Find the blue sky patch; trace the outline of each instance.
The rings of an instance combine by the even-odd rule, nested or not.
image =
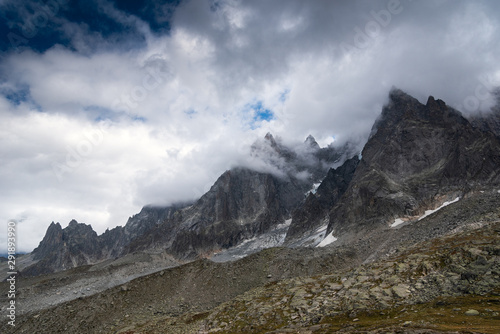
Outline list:
[[[250,106],[250,107],[254,112],[253,122],[268,121],[274,119],[274,114],[271,110],[264,108],[262,103],[263,102],[259,101],[258,102]]]
[[[259,124],[265,121],[268,122],[276,118],[272,110],[265,108],[261,100],[256,102],[247,104],[244,109],[245,118],[246,118],[251,129],[255,129],[261,126]]]

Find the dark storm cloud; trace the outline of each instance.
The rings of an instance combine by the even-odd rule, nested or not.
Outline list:
[[[134,17],[145,22],[154,32],[166,34],[170,31],[170,19],[180,1],[122,1],[100,0],[51,0],[47,1],[27,0],[7,0],[0,3],[0,50],[5,51],[23,49],[31,49],[42,52],[58,44],[78,50],[82,49],[80,44],[82,39],[86,42],[86,49],[96,51],[99,46],[127,48],[143,46],[144,36],[135,24]]]

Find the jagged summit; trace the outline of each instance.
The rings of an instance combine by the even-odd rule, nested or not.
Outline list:
[[[435,109],[445,110],[447,107],[445,102],[440,99],[436,100],[432,95],[430,97],[429,95],[426,105],[426,107],[430,108]]]
[[[355,172],[349,188],[339,203],[330,213],[329,231],[335,230],[339,233],[352,233],[384,226],[392,219],[402,217],[411,217],[420,215],[437,201],[442,204],[443,198],[448,199],[459,197],[479,186],[492,186],[500,183],[500,142],[491,132],[484,132],[475,128],[457,111],[449,107],[442,101],[429,97],[426,106],[400,90],[393,90],[390,94],[390,101],[384,108],[362,153],[363,158]]]
[[[75,219],[73,219],[69,222],[68,226],[75,227],[79,224]]]
[[[277,143],[273,135],[269,132],[265,135],[264,139],[270,143],[271,147],[276,147],[277,145]]]
[[[429,96],[426,105],[422,104],[415,98],[399,89],[392,89],[389,95],[389,101],[384,107],[380,115],[375,122],[371,131],[370,138],[380,131],[379,137],[383,139],[382,132],[390,137],[391,131],[408,127],[415,126],[423,122],[428,124],[430,123],[444,127],[450,127],[454,129],[458,126],[465,125],[467,121],[460,112],[446,105],[445,102],[439,99],[436,100],[433,96]]]
[[[309,147],[315,150],[319,150],[321,148],[315,139],[312,135],[308,135],[304,143]]]

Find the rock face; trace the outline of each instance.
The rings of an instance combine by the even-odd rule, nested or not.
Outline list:
[[[378,227],[387,227],[389,222],[399,217],[414,217],[452,197],[462,196],[468,192],[482,186],[492,186],[500,183],[500,144],[498,139],[492,132],[486,132],[474,127],[457,111],[449,107],[442,101],[430,97],[425,106],[412,97],[399,90],[395,90],[390,93],[390,101],[373,127],[371,135],[362,152],[362,158],[343,197],[330,211],[330,221],[328,232],[335,231],[335,235],[364,233]]]
[[[208,192],[204,195],[194,204],[177,212],[172,219],[168,219],[136,240],[131,244],[130,251],[142,250],[150,248],[164,248],[181,257],[192,257],[219,249],[232,247],[244,239],[264,232],[273,226],[283,222],[289,211],[301,201],[306,184],[289,179],[281,179],[275,176],[246,169],[234,169],[224,173],[215,183]]]
[[[141,250],[153,247],[160,247],[168,250],[180,257],[194,257],[234,246],[244,240],[259,235],[284,222],[295,208],[302,202],[305,193],[310,187],[310,183],[290,176],[282,177],[241,168],[237,168],[226,172],[217,180],[210,190],[191,206],[179,211],[176,215],[134,242],[131,246],[131,251]]]
[[[165,207],[144,206],[140,212],[129,219],[124,227],[118,226],[111,230],[108,230],[99,237],[101,241],[107,258],[117,257],[124,254],[127,247],[133,240],[143,235],[156,226],[162,223],[167,219],[171,219],[177,211],[188,205],[186,204],[178,204]]]
[[[49,273],[61,268],[62,270],[95,262],[101,258],[102,250],[97,234],[90,225],[80,224],[73,219],[66,228],[62,229],[59,223],[52,223],[49,227],[45,236],[38,247],[32,252],[34,256],[34,260],[39,260],[39,262],[22,272],[26,275],[35,275]]]
[[[345,192],[350,182],[359,163],[359,158],[356,156],[347,161],[341,166],[336,169],[330,169],[326,177],[322,182],[315,193],[310,192],[303,205],[293,212],[291,225],[287,233],[286,242],[290,243],[295,239],[303,236],[307,234],[328,222],[328,215],[329,211],[339,200]]]

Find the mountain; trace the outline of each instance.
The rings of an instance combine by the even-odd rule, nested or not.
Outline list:
[[[209,256],[216,252],[236,246],[244,241],[266,233],[283,223],[290,218],[292,212],[303,202],[305,194],[324,178],[330,166],[341,163],[355,149],[355,145],[345,145],[339,148],[331,147],[320,148],[314,138],[310,135],[301,145],[289,147],[268,133],[263,139],[255,142],[251,148],[251,159],[255,165],[253,169],[240,167],[236,167],[222,174],[207,193],[193,203],[174,205],[166,207],[145,206],[137,215],[130,218],[125,225],[116,227],[98,236],[90,225],[82,224],[73,221],[63,230],[59,223],[50,225],[44,238],[36,249],[32,252],[34,264],[23,270],[23,275],[38,275],[96,263],[136,252],[161,252],[166,251],[180,259],[189,260]]]
[[[431,95],[425,105],[400,90],[393,90],[390,94],[390,101],[384,108],[380,117],[373,126],[372,133],[362,152],[362,158],[341,200],[331,207],[327,232],[346,242],[377,228],[386,228],[397,219],[409,222],[415,221],[424,214],[426,210],[434,209],[447,201],[463,197],[474,191],[497,186],[500,182],[500,145],[499,138],[489,131],[483,131],[475,127],[457,111],[449,107],[442,100],[435,100]]]
[[[338,332],[351,333],[435,333],[498,333],[500,278],[499,257],[500,205],[500,139],[492,122],[497,112],[467,119],[459,112],[430,96],[425,105],[401,90],[393,89],[361,152],[352,144],[321,148],[312,136],[297,145],[287,145],[270,134],[253,143],[248,167],[235,167],[223,173],[208,192],[192,203],[167,207],[145,207],[124,225],[97,235],[90,226],[72,221],[64,230],[59,223],[52,223],[40,245],[30,254],[19,257],[19,317],[16,332],[141,333],[222,333],[289,332],[312,333]],[[6,263],[0,263],[0,269],[7,273]],[[5,295],[0,304],[8,306]],[[0,283],[7,290],[8,281]]]
[[[98,236],[90,226],[73,221],[63,230],[59,224],[51,224],[44,239],[32,253],[35,264],[22,271],[26,276],[52,272],[111,259],[138,252],[166,252],[181,261],[213,256],[231,249],[235,250],[233,258],[241,257],[270,245],[294,247],[337,245],[348,244],[361,239],[366,240],[376,231],[416,222],[428,211],[463,198],[476,191],[497,187],[500,183],[500,140],[494,130],[485,126],[491,119],[485,119],[483,123],[477,118],[470,121],[441,101],[430,96],[425,105],[397,88],[389,93],[389,101],[378,118],[361,153],[351,142],[339,147],[329,146],[322,149],[311,135],[304,142],[296,145],[287,145],[269,133],[251,146],[249,167],[236,167],[223,173],[207,193],[193,203],[166,207],[145,207],[123,227],[119,226]]]
[[[191,206],[180,210],[177,215],[159,225],[130,244],[129,251],[142,251],[153,248],[165,249],[179,258],[195,258],[201,256],[210,256],[216,252],[236,246],[242,242],[264,234],[285,223],[292,213],[303,201],[306,193],[327,174],[328,167],[344,157],[345,148],[319,148],[313,137],[309,136],[303,144],[292,149],[274,138],[271,134],[267,134],[264,139],[255,143],[252,147],[252,156],[260,162],[260,171],[241,167],[234,168],[222,174],[209,191]]]
[[[31,254],[35,263],[22,270],[23,275],[29,276],[49,273],[85,265],[93,264],[124,255],[126,246],[133,240],[142,235],[174,214],[179,209],[185,205],[175,205],[167,207],[158,207],[146,206],[137,214],[130,218],[124,227],[119,226],[98,236],[91,226],[72,220],[64,230],[59,223],[52,222],[39,246],[33,250]]]
[[[179,211],[172,219],[168,219],[161,224],[133,242],[130,247],[130,251],[134,251],[155,248],[167,249],[179,257],[194,257],[234,246],[245,239],[264,233],[274,226],[284,222],[290,211],[301,202],[308,187],[308,183],[292,177],[282,178],[273,175],[240,168],[236,168],[222,174],[209,191],[191,206]]]
[[[60,268],[65,269],[98,262],[101,258],[102,249],[97,234],[90,225],[83,224],[79,224],[76,220],[72,220],[66,228],[62,229],[60,224],[52,222],[48,229],[44,238],[40,244],[32,253],[34,261],[40,261],[35,265],[22,272],[23,274],[30,275],[48,273]]]

